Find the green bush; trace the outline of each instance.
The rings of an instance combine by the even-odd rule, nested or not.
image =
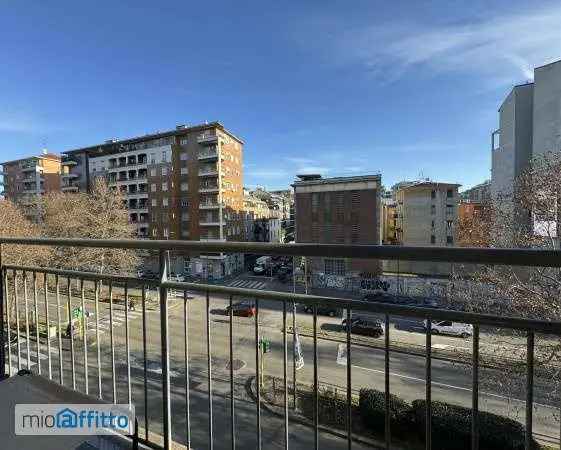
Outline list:
[[[347,422],[347,402],[346,395],[341,395],[329,390],[318,390],[318,417],[320,423],[328,425],[335,425],[341,427],[345,427]],[[299,398],[299,406],[304,416],[312,420],[314,416],[314,400],[313,391],[300,391],[298,396]]]
[[[364,425],[370,430],[376,432],[385,432],[385,393],[377,390],[364,388],[360,390],[359,403],[360,414]],[[394,395],[390,395],[390,403],[389,407],[390,413],[390,421],[391,429],[399,431],[411,424],[411,405]]]
[[[432,441],[434,450],[471,450],[471,409],[441,402],[432,402]],[[523,450],[525,445],[525,428],[518,422],[509,418],[486,412],[479,412],[479,440],[481,450]],[[415,400],[412,404],[413,417],[418,431],[424,436],[426,419],[426,400]],[[540,448],[534,440],[533,448]]]

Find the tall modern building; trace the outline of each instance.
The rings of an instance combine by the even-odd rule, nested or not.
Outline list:
[[[52,154],[44,151],[43,154],[22,159],[0,163],[2,167],[1,175],[3,175],[4,193],[5,198],[18,204],[23,207],[28,217],[33,220],[37,220],[37,208],[35,207],[37,198],[51,191],[58,191],[60,187],[61,159],[59,155]]]
[[[319,175],[300,175],[299,180],[293,184],[295,203],[296,233],[295,239],[297,243],[345,244],[370,244],[379,245],[381,241],[381,175],[370,175],[349,177],[323,178]],[[381,266],[379,261],[348,258],[310,258],[309,266],[312,273],[346,277],[365,273],[380,274]]]
[[[62,160],[62,190],[66,192],[89,191],[96,177],[104,177],[112,188],[118,189],[124,194],[129,212],[130,221],[136,225],[139,238],[178,239],[208,241],[244,240],[243,217],[243,141],[229,131],[219,122],[213,123],[194,126],[179,125],[173,130],[121,140],[109,140],[102,144],[64,152]],[[238,254],[206,254],[188,255],[176,254],[172,259],[172,270],[177,273],[185,272],[197,275],[219,278],[232,273],[243,267],[243,256]]]
[[[527,168],[533,158],[548,152],[561,152],[561,60],[534,69],[534,82],[515,86],[506,98],[499,109],[499,129],[492,133],[492,169],[491,194],[494,199],[500,199],[504,207],[509,205],[511,195],[515,187],[516,178]],[[514,208],[515,216],[520,225],[525,225],[528,220],[528,213]]]

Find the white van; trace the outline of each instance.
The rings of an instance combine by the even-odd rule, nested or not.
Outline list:
[[[458,336],[465,338],[472,336],[473,332],[473,326],[470,324],[466,324],[445,320],[441,321],[432,321],[431,328],[432,334],[446,334]],[[424,320],[424,327],[426,331],[427,325],[427,320]]]

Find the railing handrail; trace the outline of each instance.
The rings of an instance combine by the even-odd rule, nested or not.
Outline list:
[[[368,301],[346,298],[263,290],[256,290],[229,286],[199,283],[169,281],[156,278],[143,279],[135,277],[81,271],[17,265],[3,265],[2,269],[34,273],[42,273],[80,279],[106,281],[136,285],[142,285],[182,291],[188,290],[271,300],[279,302],[294,302],[309,305],[319,304],[342,309],[350,308],[354,311],[362,311],[399,316],[415,317],[434,320],[450,320],[454,322],[468,323],[476,325],[486,325],[494,327],[530,331],[547,334],[561,335],[561,321],[547,321],[509,316],[501,316],[437,308],[433,308]]]
[[[0,244],[9,244],[55,246],[156,250],[197,251],[244,253],[257,253],[275,255],[316,257],[333,257],[363,259],[376,259],[483,264],[499,264],[511,266],[550,267],[561,267],[561,250],[516,249],[446,247],[427,247],[371,245],[320,244],[310,243],[282,244],[243,242],[230,241],[217,243],[183,240],[136,240],[132,239],[120,240],[68,238],[46,238],[0,237]]]

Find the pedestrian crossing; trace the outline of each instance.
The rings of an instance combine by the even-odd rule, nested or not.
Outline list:
[[[125,311],[120,309],[113,311],[113,327],[114,331],[117,328],[125,325]],[[99,319],[99,334],[109,333],[110,327],[110,321],[109,312],[107,311],[105,315]],[[88,333],[92,334],[96,334],[96,329],[95,316],[90,316],[88,320]],[[130,310],[128,313],[129,326],[132,321],[141,318],[142,314],[140,311]]]
[[[227,284],[229,285],[227,286],[242,288],[260,290],[266,289],[266,282],[257,280],[243,279],[236,279]]]

